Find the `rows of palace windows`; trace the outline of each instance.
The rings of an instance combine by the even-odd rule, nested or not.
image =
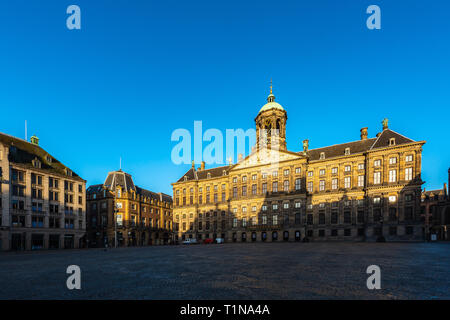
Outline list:
[[[282,180],[282,177],[287,177],[291,178],[291,169],[285,168],[281,170],[282,174],[279,178],[279,171],[275,170],[271,172],[272,181],[258,183],[258,173],[232,177],[231,197],[235,198],[251,196],[264,195],[268,192],[276,193],[281,192],[298,191],[302,190],[302,179],[299,175],[303,172],[301,166],[294,169],[295,174],[292,187],[289,179]],[[319,177],[317,189],[315,189],[314,182],[311,178],[314,177],[315,169],[308,170],[307,175],[306,190],[311,193],[315,191],[337,190],[341,188],[348,189],[356,187],[362,188],[366,186],[365,165],[363,162],[356,165],[359,174],[356,175],[356,181],[353,181],[352,169],[352,165],[347,164],[343,165],[344,177],[340,179],[338,177],[339,167],[334,165],[331,169],[331,176],[329,180],[325,178],[327,169],[325,168],[317,168]],[[198,194],[196,199],[193,187],[180,189],[176,189],[175,194],[175,206],[197,204],[205,204],[223,202],[227,201],[227,191],[226,184],[219,184],[211,186],[205,186],[206,193],[203,186],[198,187]],[[399,182],[398,169],[396,166],[398,162],[398,157],[389,156],[388,183],[395,183]],[[375,159],[373,162],[373,185],[383,184],[382,165],[382,159]],[[404,181],[411,181],[413,178],[413,155],[405,155],[405,161],[408,165],[404,170]],[[265,181],[268,177],[268,172],[261,172],[261,178]]]
[[[291,223],[290,217],[294,217],[294,224],[301,224],[301,214],[298,209],[302,208],[302,201],[295,199],[293,205],[294,211],[276,213],[281,207],[285,210],[291,208],[291,202],[282,202],[280,208],[280,204],[276,201],[269,204],[263,204],[261,207],[259,217],[255,215],[257,208],[256,206],[246,205],[240,207],[241,219],[237,217],[238,211],[237,207],[232,208],[231,223],[232,228],[260,225],[280,225],[283,221],[287,225]],[[353,200],[336,201],[329,203],[322,202],[317,205],[317,212],[310,212],[314,209],[312,204],[306,205],[306,225],[325,225],[327,220],[329,224],[341,224],[360,223],[368,222],[366,216],[366,211],[364,207],[366,200],[362,199]],[[222,230],[226,228],[228,219],[225,211],[221,211],[220,215],[216,211],[212,212],[199,213],[197,218],[197,230],[206,230],[217,229],[218,223],[215,219],[219,217]],[[188,214],[184,213],[175,215],[175,222],[177,226],[179,225],[182,232],[194,230],[194,213]],[[378,222],[382,221],[383,214],[382,198],[379,196],[375,196],[369,200],[372,204],[372,222]],[[385,199],[388,205],[388,222],[398,221],[397,196],[392,195]],[[414,197],[412,193],[408,193],[404,195],[405,204],[404,209],[404,221],[410,221],[414,219],[413,212],[413,203]],[[352,211],[357,215],[352,218]],[[251,214],[247,209],[251,207]],[[270,207],[272,212],[267,212]],[[215,220],[209,223],[209,219]]]

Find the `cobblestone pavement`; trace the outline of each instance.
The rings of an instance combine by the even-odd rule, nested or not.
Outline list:
[[[243,243],[238,244],[174,246],[160,246],[136,248],[70,250],[15,253],[0,253],[0,299],[227,299],[443,299],[450,299],[450,243]],[[67,290],[66,285],[66,267],[73,264],[81,266],[82,290]],[[381,290],[368,290],[366,286],[366,267],[373,264],[381,267]]]

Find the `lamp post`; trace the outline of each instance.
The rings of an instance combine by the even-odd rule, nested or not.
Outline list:
[[[115,187],[113,191],[114,195],[113,211],[114,227],[114,247],[117,248],[117,214],[117,199],[116,195],[117,193],[115,189]],[[105,185],[105,187],[112,187],[112,185]]]

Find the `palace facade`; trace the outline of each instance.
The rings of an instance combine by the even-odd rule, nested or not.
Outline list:
[[[32,136],[30,142],[14,137],[0,133],[0,250],[23,250],[73,248],[78,248],[84,246],[85,224],[85,181],[74,172],[60,162],[39,146],[39,138]]]
[[[360,140],[311,150],[307,139],[303,141],[303,150],[294,152],[286,149],[286,131],[287,113],[283,107],[277,103],[271,89],[267,102],[260,110],[255,118],[257,142],[250,155],[245,158],[239,157],[238,163],[206,170],[204,162],[198,169],[194,165],[173,185],[174,205],[174,229],[177,241],[187,238],[204,239],[222,237],[226,242],[257,241],[310,241],[343,240],[359,241],[424,240],[424,223],[421,217],[421,152],[425,141],[415,141],[389,129],[387,119],[383,120],[381,131],[372,138],[368,138],[368,128],[360,129]]]
[[[135,186],[131,174],[119,170],[109,173],[104,183],[90,186],[87,190],[87,230],[89,247],[114,247],[117,241],[117,246],[141,246],[159,244],[168,244],[173,243],[172,224],[172,212],[173,208],[172,197],[163,193],[155,193]],[[117,231],[117,240],[115,236]]]

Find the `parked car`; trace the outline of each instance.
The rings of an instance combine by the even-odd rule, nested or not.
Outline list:
[[[215,241],[211,238],[208,238],[204,239],[203,243],[206,244],[210,244],[214,242]]]
[[[217,244],[223,244],[224,242],[224,238],[216,238],[215,241]]]
[[[197,240],[194,238],[189,238],[185,240],[181,243],[188,245],[186,244],[197,244]]]

